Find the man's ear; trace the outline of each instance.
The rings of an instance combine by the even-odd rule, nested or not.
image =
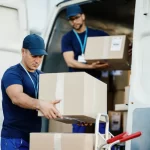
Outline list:
[[[22,48],[21,51],[22,55],[24,55],[26,51],[26,49]]]
[[[25,49],[23,48],[22,47],[21,52],[24,53]]]
[[[82,18],[85,22],[85,14],[82,14]]]

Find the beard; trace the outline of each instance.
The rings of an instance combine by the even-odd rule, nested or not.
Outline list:
[[[80,30],[82,28],[83,24],[79,24],[81,25],[73,25],[73,28],[76,30]]]

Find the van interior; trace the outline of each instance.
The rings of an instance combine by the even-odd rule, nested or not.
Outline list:
[[[134,18],[135,4],[135,0],[99,0],[95,1],[92,1],[88,3],[83,3],[80,5],[83,10],[86,16],[86,22],[87,26],[93,28],[103,30],[109,34],[110,35],[126,35],[132,44],[133,42],[133,38]],[[42,67],[42,71],[46,73],[68,72],[68,68],[64,60],[63,56],[61,52],[61,39],[64,34],[70,30],[71,30],[71,27],[65,15],[65,9],[58,14],[58,15],[53,26],[53,29],[51,34],[50,32],[49,40],[47,45],[47,49],[48,55],[44,59]],[[114,111],[115,109],[115,105],[124,103],[124,101],[125,87],[129,85],[129,79],[131,71],[129,70],[123,71],[125,70],[119,70],[115,71],[102,71],[102,73],[101,80],[106,83],[107,83],[108,87],[108,111]],[[121,129],[119,132],[123,131]],[[118,134],[118,132],[115,133]]]

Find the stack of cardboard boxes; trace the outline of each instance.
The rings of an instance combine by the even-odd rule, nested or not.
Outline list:
[[[120,129],[123,131],[126,131],[127,119],[128,109],[129,93],[130,88],[129,84],[130,78],[130,73],[132,72],[128,71],[124,71],[123,70],[122,75],[118,76],[114,79],[117,79],[115,80],[116,86],[117,87],[116,90],[114,99],[115,111],[111,111],[109,114],[115,118],[116,113],[117,113],[121,116],[119,121],[118,121],[120,125]]]
[[[53,120],[53,126],[50,126],[50,131],[54,131],[52,128],[54,127],[55,131],[61,133],[31,133],[30,142],[30,150],[36,150],[44,147],[44,150],[52,149],[55,147],[60,146],[62,150],[78,149],[81,150],[92,150],[94,145],[94,134],[80,134],[64,133],[64,123],[69,124],[75,123],[82,122],[94,123],[98,113],[107,113],[107,85],[99,80],[83,72],[76,73],[64,73],[44,74],[40,75],[39,90],[39,99],[42,100],[51,101],[56,99],[60,99],[62,101],[56,106],[59,111],[63,116],[63,119],[56,119],[55,122]],[[42,116],[41,111],[37,115]],[[62,122],[62,124],[57,124],[57,122]],[[71,130],[70,126],[69,127]]]
[[[63,116],[63,119],[50,120],[49,133],[31,133],[30,138],[30,150],[42,150],[40,149],[48,150],[55,149],[68,150],[72,149],[85,150],[93,150],[95,142],[94,141],[94,134],[75,134],[69,133],[72,129],[71,123],[83,122],[94,123],[97,113],[107,113],[107,85],[99,80],[91,76],[86,73],[81,72],[75,73],[60,73],[44,74],[40,75],[39,92],[39,99],[42,100],[51,101],[56,99],[60,99],[62,101],[56,105],[57,108]],[[129,42],[125,35],[121,35],[119,36],[95,37],[91,37],[87,39],[87,43],[85,51],[85,60],[89,63],[99,60],[102,62],[108,62],[110,65],[108,70],[121,69],[125,70],[130,68],[130,61],[128,58],[128,48]],[[117,102],[119,98],[123,91],[117,91],[118,93],[115,98],[115,102]],[[118,124],[113,128],[118,130]],[[118,116],[114,118],[117,120],[120,119],[118,114]],[[37,115],[42,116],[41,111]],[[119,90],[121,85],[117,85]]]
[[[57,133],[31,133],[30,138],[30,150],[93,150],[94,145],[95,143],[94,139],[94,135],[92,134],[81,134]]]
[[[112,131],[116,131],[116,133],[122,132],[122,130],[126,131],[126,123],[127,113],[126,111],[122,112],[117,111],[111,111],[115,109],[115,105],[118,104],[123,104],[128,103],[127,100],[128,100],[128,96],[127,96],[130,77],[130,74],[131,58],[128,53],[129,47],[129,41],[125,35],[118,35],[120,36],[116,36],[92,37],[88,38],[87,45],[86,44],[85,58],[87,62],[87,63],[91,63],[95,61],[106,62],[110,65],[107,69],[108,70],[123,70],[121,71],[120,71],[120,75],[114,75],[111,87],[109,91],[108,92],[108,110],[112,110],[108,112],[110,119],[110,130]],[[109,83],[109,80],[105,82]],[[111,88],[112,88],[114,89],[112,91]],[[105,81],[106,79],[103,78]]]

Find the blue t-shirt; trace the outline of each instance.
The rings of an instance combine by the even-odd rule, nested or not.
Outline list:
[[[11,86],[9,85],[17,84],[22,85],[23,89],[23,92],[30,96],[30,97],[35,98],[35,90],[33,84],[31,80],[23,68],[20,64],[16,64],[18,65],[13,66],[6,70],[6,71],[3,76],[1,81],[2,99],[2,105],[4,117],[4,119],[1,133],[1,137],[10,138],[21,138],[28,142],[29,142],[29,134],[32,132],[40,132],[41,130],[41,118],[37,116],[37,110],[25,109],[13,104],[11,100],[8,96],[6,92],[7,87]],[[41,72],[38,70],[34,71],[36,72],[31,72],[29,73],[36,86],[39,81],[38,82],[38,77]]]
[[[78,40],[74,32],[72,31],[74,30],[71,30],[62,37],[61,46],[62,53],[70,51],[73,51],[74,53],[74,59],[77,60],[78,60],[78,56],[82,54],[80,45]],[[83,71],[88,73],[93,76],[97,78],[99,78],[100,74],[100,71],[99,70],[91,69],[93,70],[89,69],[83,69],[69,68],[69,72],[76,72]],[[87,29],[87,36],[89,37],[104,36],[108,36],[108,34],[106,32],[99,30],[88,28]],[[79,36],[83,45],[84,42],[85,32],[81,33],[78,33]]]

